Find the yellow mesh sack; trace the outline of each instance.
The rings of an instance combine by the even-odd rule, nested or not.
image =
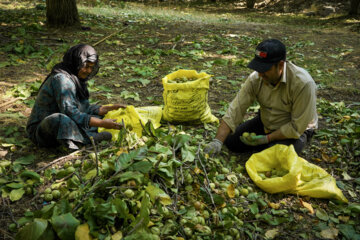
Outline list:
[[[247,172],[256,185],[266,192],[271,193],[277,193],[282,192],[312,197],[316,198],[337,199],[344,202],[348,202],[341,190],[337,187],[335,179],[319,166],[313,164],[298,156],[294,149],[293,145],[288,146],[279,144],[277,144],[258,153],[253,154],[245,164]],[[286,170],[289,172],[281,177],[267,178],[263,179],[259,174],[265,172],[270,171],[275,168],[281,168]]]
[[[199,73],[194,70],[179,70],[168,75],[162,79],[164,89],[163,94],[164,103],[163,118],[166,121],[177,123],[190,122],[214,123],[219,121],[215,116],[211,114],[211,110],[208,104],[208,96],[209,82],[211,75],[207,74],[204,72]],[[195,78],[197,80],[181,83],[172,83],[173,79],[184,77],[191,79]]]
[[[115,119],[117,123],[122,123],[122,119],[127,128],[132,128],[132,131],[136,133],[138,137],[141,137],[143,128],[142,129],[141,122],[144,126],[150,119],[155,129],[161,126],[160,122],[162,115],[162,107],[158,106],[139,107],[137,108],[129,104],[125,109],[119,108],[118,110],[114,110],[107,113],[104,117],[104,119]],[[97,132],[107,131],[113,134],[112,140],[114,141],[118,138],[119,130],[99,128]]]

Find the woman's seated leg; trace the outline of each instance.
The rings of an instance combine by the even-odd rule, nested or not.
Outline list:
[[[81,143],[85,143],[86,141],[83,135],[84,131],[80,129],[74,121],[64,114],[56,113],[49,116],[42,120],[42,121],[38,127],[36,133],[36,140],[39,146],[48,147],[55,147],[60,145],[69,140],[75,142]]]

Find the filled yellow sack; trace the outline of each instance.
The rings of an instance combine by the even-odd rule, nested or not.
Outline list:
[[[269,193],[277,193],[282,192],[318,198],[337,199],[344,202],[348,202],[340,189],[336,185],[336,180],[323,169],[316,165],[310,163],[298,156],[294,149],[293,145],[288,146],[279,144],[277,144],[258,153],[253,154],[246,163],[246,169],[250,177],[258,187]],[[263,178],[262,174],[272,171],[276,171],[275,169],[286,171],[285,175],[279,177]]]
[[[107,113],[104,117],[104,119],[116,119],[116,122],[121,123],[124,119],[124,123],[127,129],[132,129],[131,131],[135,132],[139,138],[141,137],[143,128],[142,129],[141,122],[144,126],[150,120],[155,128],[160,127],[160,123],[162,115],[162,107],[156,106],[140,107],[136,108],[132,105],[128,105],[125,109],[119,108],[118,110],[114,110]],[[119,130],[99,128],[98,130],[99,132],[106,131],[112,133],[112,140],[114,141],[118,138]]]
[[[163,96],[164,101],[163,118],[166,121],[177,123],[187,122],[218,123],[218,119],[213,115],[211,114],[211,110],[208,104],[208,94],[210,75],[203,72],[199,73],[194,70],[179,70],[168,75],[162,79],[163,87],[164,87]],[[172,82],[175,79],[184,77],[191,79],[196,79],[196,80],[180,83]]]

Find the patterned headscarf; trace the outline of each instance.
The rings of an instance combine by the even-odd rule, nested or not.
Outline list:
[[[63,61],[60,63],[55,65],[52,70],[43,83],[52,75],[58,73],[62,73],[68,76],[74,83],[76,87],[77,93],[77,97],[80,99],[89,99],[89,93],[86,82],[90,79],[96,75],[99,69],[99,61],[98,56],[94,48],[89,45],[83,44],[79,44],[72,47],[67,51],[63,57]],[[86,65],[86,62],[90,62],[95,63],[93,70],[86,79],[79,79],[78,76],[79,70]]]

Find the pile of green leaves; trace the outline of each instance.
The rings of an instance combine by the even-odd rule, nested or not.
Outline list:
[[[26,158],[4,167],[5,175],[0,178],[0,186],[3,198],[9,197],[13,201],[18,201],[23,195],[33,197],[44,206],[40,210],[28,212],[14,224],[9,225],[10,229],[17,232],[16,239],[75,239],[89,239],[90,236],[99,239],[232,239],[255,238],[258,234],[272,238],[280,234],[280,228],[292,228],[298,225],[298,221],[309,217],[312,209],[306,203],[287,205],[283,195],[273,198],[260,190],[250,181],[238,156],[229,156],[225,151],[219,156],[212,158],[201,153],[205,135],[215,130],[209,126],[204,129],[188,129],[189,135],[180,128],[173,127],[154,129],[149,122],[144,126],[143,137],[139,138],[123,129],[114,145],[99,152],[93,152],[83,155],[83,161],[68,162],[63,166],[57,166],[47,169],[39,174],[21,167],[33,160]],[[313,226],[314,235],[320,238],[332,234],[337,237],[340,233],[347,239],[359,237],[357,224],[360,211],[360,205],[355,203],[347,205],[331,200],[327,209],[315,204],[318,223]],[[45,186],[51,192],[60,191],[60,196],[48,199],[44,190]],[[309,237],[308,233],[299,233],[297,237]],[[12,166],[20,163],[18,170]],[[13,170],[18,174],[10,174]]]

